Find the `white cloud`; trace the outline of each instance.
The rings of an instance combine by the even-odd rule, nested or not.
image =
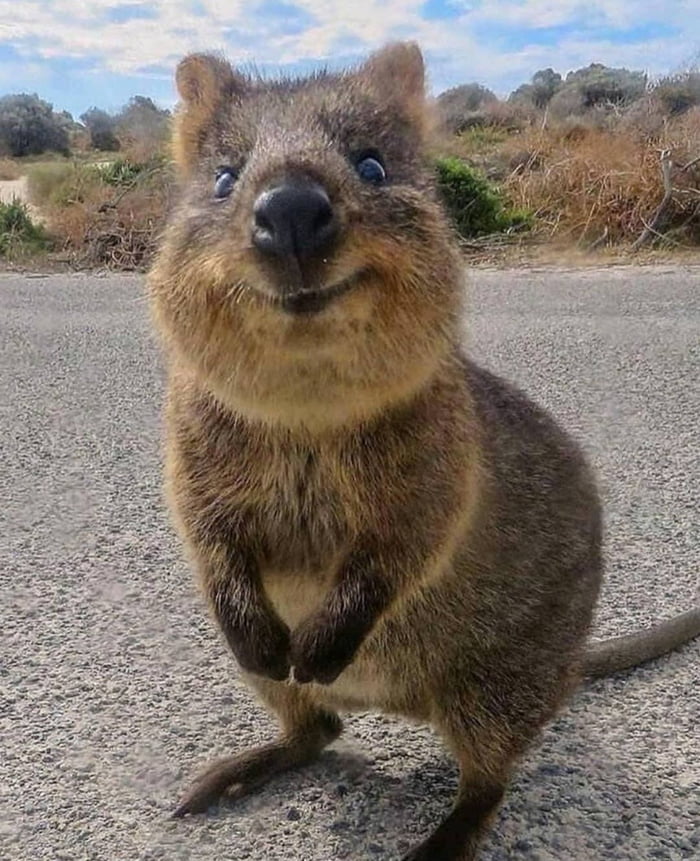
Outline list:
[[[659,72],[678,67],[700,48],[700,18],[695,0],[551,0],[489,0],[478,5],[455,1],[453,6],[462,10],[459,19],[425,21],[421,16],[422,0],[286,0],[307,14],[313,23],[299,34],[291,35],[260,11],[260,0],[199,0],[205,14],[197,14],[190,0],[24,0],[0,0],[0,43],[10,44],[32,63],[63,57],[96,58],[106,73],[135,74],[154,65],[172,69],[179,58],[191,50],[222,49],[235,61],[282,64],[308,60],[327,60],[348,52],[348,44],[361,53],[397,36],[417,39],[440,70],[435,82],[437,88],[464,80],[479,80],[503,91],[530,76],[535,69],[551,65],[563,72],[594,60]],[[620,43],[600,35],[606,28],[622,30],[654,24],[679,27],[683,38],[662,36],[644,43]],[[109,23],[108,13],[111,8],[129,6],[148,6],[157,16]],[[541,45],[536,37],[540,28],[569,27],[569,35],[554,45]],[[519,48],[506,47],[500,37],[505,31],[518,36]],[[488,38],[489,27],[497,29],[494,38]]]

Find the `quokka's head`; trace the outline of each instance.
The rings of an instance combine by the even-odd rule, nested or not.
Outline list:
[[[176,79],[181,101],[176,118],[173,145],[181,192],[149,281],[156,322],[182,365],[229,407],[252,418],[289,425],[330,426],[365,419],[388,405],[406,398],[423,385],[452,346],[457,328],[462,293],[453,236],[435,196],[433,171],[426,151],[430,125],[421,52],[415,45],[398,43],[378,52],[360,67],[340,74],[322,73],[298,80],[267,81],[242,74],[216,55],[190,55],[179,64]]]

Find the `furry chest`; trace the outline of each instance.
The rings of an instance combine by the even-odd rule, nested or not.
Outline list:
[[[295,592],[325,582],[336,568],[341,555],[349,547],[354,505],[343,490],[343,478],[335,463],[326,463],[327,459],[311,453],[290,455],[261,461],[255,477],[248,473],[252,495],[248,509],[252,513],[251,522],[255,541],[260,550],[260,567],[269,572],[266,578],[271,583],[279,583],[282,590]]]

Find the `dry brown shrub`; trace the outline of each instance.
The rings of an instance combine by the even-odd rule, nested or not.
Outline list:
[[[650,94],[634,103],[625,111],[618,124],[616,130],[621,133],[630,135],[644,141],[654,141],[662,137],[668,123],[668,117],[661,103]]]
[[[51,233],[57,239],[59,250],[72,251],[78,249],[81,245],[90,222],[98,208],[106,201],[112,191],[100,182],[95,174],[92,182],[79,184],[79,194],[69,194],[68,188],[65,196],[55,200],[43,208],[47,225]]]
[[[91,267],[100,266],[117,269],[133,270],[146,268],[154,252],[159,234],[168,210],[171,187],[170,173],[166,164],[150,170],[128,187],[115,187],[98,183],[89,197],[66,206],[56,206],[49,212],[49,226],[52,234],[60,240],[62,250],[76,267]]]
[[[160,137],[144,132],[140,134],[124,135],[120,140],[120,157],[136,164],[146,163],[154,159],[167,156],[169,149],[169,144]]]
[[[700,105],[689,110],[680,117],[668,123],[664,130],[664,134],[662,140],[666,145],[670,145],[679,149],[683,149],[690,155],[700,156]]]
[[[504,129],[513,132],[519,132],[541,122],[542,112],[530,105],[516,102],[497,101],[485,105],[483,109],[488,121],[486,125]]]
[[[147,266],[153,256],[168,206],[166,189],[152,186],[136,187],[130,191],[115,205],[103,209],[86,234],[85,262],[90,265],[100,264],[119,269],[141,269]]]
[[[504,145],[531,153],[528,165],[521,159],[503,185],[514,206],[535,213],[537,229],[543,236],[587,243],[604,239],[608,244],[635,240],[649,222],[664,197],[664,187],[659,158],[663,150],[670,150],[674,165],[673,179],[674,196],[663,227],[674,239],[683,236],[694,238],[700,233],[700,165],[682,170],[693,158],[700,156],[700,112],[689,112],[678,121],[667,125],[659,138],[654,143],[623,131],[610,131],[588,128],[580,134],[554,129],[534,131]]]

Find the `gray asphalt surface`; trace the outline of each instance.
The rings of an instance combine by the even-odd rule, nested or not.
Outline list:
[[[209,816],[173,822],[167,817],[188,779],[206,760],[269,738],[274,725],[251,698],[206,613],[167,521],[160,493],[159,431],[162,370],[149,327],[142,279],[134,277],[55,276],[39,280],[6,274],[0,277],[0,455],[2,486],[0,513],[0,857],[9,861],[76,859],[254,860],[394,859],[435,825],[451,802],[457,772],[430,731],[376,716],[350,716],[344,738],[308,770],[279,779],[257,796]],[[700,267],[473,273],[468,337],[471,350],[490,367],[519,381],[584,441],[599,471],[607,505],[609,578],[598,617],[598,634],[622,633],[687,608],[699,598],[700,542],[698,507],[700,433]],[[583,689],[524,763],[483,853],[484,860],[580,861],[700,858],[700,642],[655,664]]]

